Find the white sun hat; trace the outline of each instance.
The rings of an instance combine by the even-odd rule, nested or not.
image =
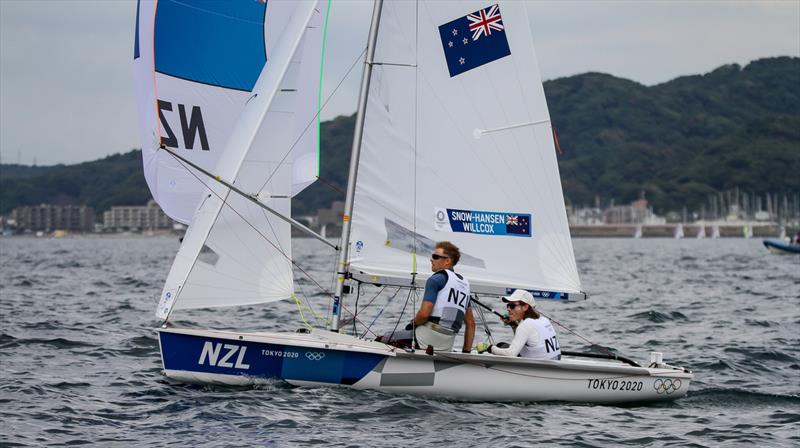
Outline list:
[[[506,303],[513,302],[523,302],[527,304],[532,308],[535,308],[535,300],[531,293],[525,290],[521,289],[517,289],[509,296],[502,297],[502,301]]]

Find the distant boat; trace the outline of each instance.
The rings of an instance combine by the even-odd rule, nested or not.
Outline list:
[[[705,239],[706,237],[705,225],[701,225],[696,236],[697,239]]]
[[[642,226],[637,224],[633,238],[642,238]]]
[[[764,246],[773,253],[778,254],[800,254],[800,244],[794,244],[785,242],[785,241],[773,239],[768,239],[763,241]]]
[[[720,238],[720,231],[719,226],[715,224],[715,225],[712,226],[712,234],[711,238],[713,239],[717,239]]]
[[[680,239],[684,238],[684,231],[683,224],[679,224],[676,228],[675,230],[674,237],[676,239]]]
[[[743,228],[743,234],[744,238],[752,238],[753,234],[753,231],[752,226],[748,225],[744,225]]]

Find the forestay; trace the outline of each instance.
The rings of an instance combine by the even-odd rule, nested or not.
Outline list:
[[[351,273],[391,277],[407,284],[413,273],[429,276],[428,258],[436,241],[450,240],[462,249],[462,260],[455,269],[468,277],[474,291],[524,288],[537,291],[577,293],[581,290],[569,232],[548,111],[532,43],[528,17],[523,2],[468,2],[387,2],[383,8],[374,67],[370,88],[352,220]]]
[[[290,228],[287,223],[210,179],[205,178],[206,189],[168,276],[156,314],[159,318],[166,319],[173,308],[196,308],[261,303],[287,298],[293,293],[291,262]],[[291,71],[298,61],[303,37],[320,36],[317,1],[285,2],[270,0],[266,15],[266,27],[281,32],[272,34],[276,39],[267,47],[271,60],[262,71],[234,127],[220,159],[211,171],[227,182],[246,192],[256,194],[259,201],[287,217],[290,213],[290,197],[296,187],[294,183],[290,149],[297,140],[294,111],[301,96],[293,89],[285,89],[287,78],[298,74]],[[282,18],[280,23],[272,23],[278,17]],[[315,97],[311,109],[317,108]]]
[[[272,50],[297,6],[290,2],[270,2],[247,0],[188,2],[173,0],[139,0],[134,55],[134,65],[139,110],[144,172],[153,197],[171,218],[188,225],[205,191],[201,175],[158,148],[162,143],[204,169],[213,170],[217,164],[245,105],[251,97],[261,70],[272,63]],[[287,160],[292,163],[293,178],[291,194],[296,194],[315,180],[318,173],[318,132],[317,111],[323,16],[318,11],[281,86],[282,91],[293,95],[299,99],[285,105],[282,113],[292,114],[294,118],[285,124],[295,131],[291,143],[297,142]]]

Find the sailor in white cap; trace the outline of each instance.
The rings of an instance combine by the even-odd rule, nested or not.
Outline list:
[[[556,333],[550,321],[539,313],[535,308],[535,301],[530,292],[518,288],[509,296],[501,298],[506,304],[509,316],[508,320],[513,323],[517,323],[514,337],[508,348],[501,348],[485,343],[480,343],[477,348],[479,353],[488,352],[495,355],[508,356],[519,356],[524,358],[550,360],[558,360],[562,356]]]

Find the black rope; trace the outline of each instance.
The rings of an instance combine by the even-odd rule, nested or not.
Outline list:
[[[491,332],[489,328],[487,319],[485,317],[484,312],[482,307],[475,307],[480,316],[481,322],[484,328],[484,331],[487,336],[489,340],[490,344],[494,345],[494,343]],[[478,298],[478,294],[473,294],[473,301]]]
[[[396,331],[399,324],[402,320],[405,311],[408,303],[414,290],[412,289],[413,290],[409,290],[409,293],[402,309],[401,312],[400,316],[395,324],[395,325],[392,331],[389,336],[389,341],[393,340],[393,336]]]
[[[346,192],[333,184],[324,179],[320,176],[316,176],[316,179],[333,190],[343,195],[347,194],[346,193]]]

